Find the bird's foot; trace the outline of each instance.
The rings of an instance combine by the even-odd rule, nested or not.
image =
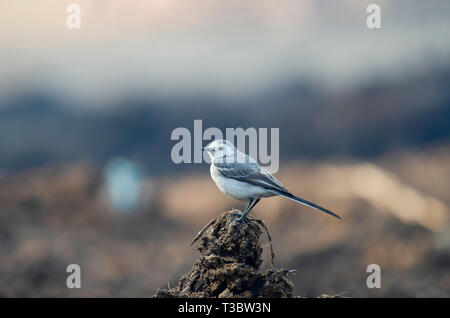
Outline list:
[[[247,218],[243,213],[239,212],[235,212],[232,214],[236,216],[235,221],[240,222],[244,224],[247,224],[248,223],[248,219]]]
[[[242,222],[240,223],[247,224],[248,222],[248,220],[246,216],[242,215],[243,216],[237,217],[235,220],[238,222]]]
[[[235,211],[231,214],[238,217],[242,217],[243,213],[239,211]]]

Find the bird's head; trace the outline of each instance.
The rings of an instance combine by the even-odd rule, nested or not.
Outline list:
[[[235,147],[229,141],[221,139],[217,139],[212,142],[202,149],[205,150],[213,162],[214,160],[218,160],[234,154],[235,152]]]

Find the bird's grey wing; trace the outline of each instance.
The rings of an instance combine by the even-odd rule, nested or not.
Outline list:
[[[259,164],[250,162],[245,163],[235,162],[233,163],[213,163],[214,165],[222,176],[240,181],[245,182],[268,189],[273,190],[277,190],[283,192],[290,193],[275,177],[265,170],[261,168]]]

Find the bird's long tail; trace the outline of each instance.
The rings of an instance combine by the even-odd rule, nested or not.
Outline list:
[[[294,201],[298,202],[302,204],[313,208],[324,212],[333,216],[339,219],[342,219],[342,217],[331,211],[313,203],[296,196],[288,192],[277,191],[278,194]]]

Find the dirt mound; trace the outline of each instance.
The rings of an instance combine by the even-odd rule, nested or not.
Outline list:
[[[294,285],[287,277],[290,271],[281,269],[271,269],[264,273],[260,273],[259,269],[262,262],[262,249],[259,238],[265,229],[270,241],[270,236],[262,221],[249,217],[249,222],[245,224],[235,221],[235,211],[228,211],[209,223],[197,236],[192,243],[201,238],[201,243],[197,249],[201,255],[190,272],[182,277],[177,286],[169,290],[158,290],[154,297],[292,297]],[[206,236],[200,237],[206,232]]]

